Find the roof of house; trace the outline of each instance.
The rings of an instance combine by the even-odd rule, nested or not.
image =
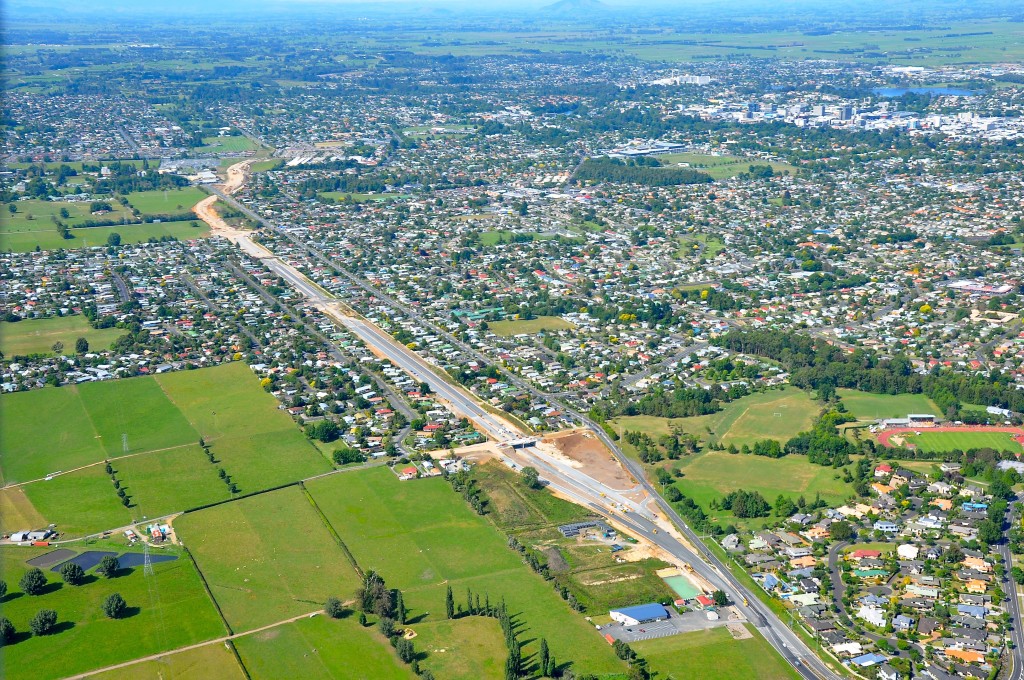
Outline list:
[[[637,620],[643,621],[666,617],[666,610],[664,606],[656,603],[647,604],[615,609],[611,610],[612,611]]]

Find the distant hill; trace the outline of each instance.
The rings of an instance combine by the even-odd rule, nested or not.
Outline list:
[[[581,19],[586,17],[595,13],[607,13],[611,8],[599,0],[558,0],[557,2],[545,6],[540,9],[542,13],[550,15],[567,16],[573,16]]]

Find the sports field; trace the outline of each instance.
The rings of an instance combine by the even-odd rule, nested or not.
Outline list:
[[[757,678],[761,680],[794,680],[801,677],[775,653],[764,639],[753,631],[749,624],[742,625],[752,637],[740,640],[734,639],[728,629],[723,627],[631,643],[638,654],[648,660],[651,670],[659,672],[658,677],[670,677],[679,680],[732,680],[736,678]]]
[[[335,201],[342,202],[347,199],[353,203],[359,204],[373,202],[386,202],[392,200],[401,196],[401,194],[387,193],[363,193],[341,192],[324,192],[318,195]]]
[[[178,214],[191,211],[192,207],[210,194],[194,186],[176,190],[155,190],[136,192],[127,195],[127,199],[132,206],[144,215]]]
[[[879,441],[885,445],[909,445],[928,453],[951,451],[955,449],[964,451],[977,448],[989,448],[999,451],[1009,451],[1015,453],[1024,453],[1024,429],[1008,427],[978,427],[972,428],[901,429],[895,430],[887,430],[879,434]]]
[[[574,661],[574,672],[621,673],[624,669],[607,644],[579,614],[573,613],[545,580],[530,571],[515,552],[509,549],[503,536],[483,518],[473,513],[465,501],[440,478],[401,482],[386,468],[374,468],[325,477],[308,483],[308,489],[364,569],[377,569],[392,586],[402,588],[411,617],[429,622],[444,621],[445,584],[451,584],[458,604],[465,601],[466,588],[490,597],[492,602],[504,597],[521,626],[520,635],[526,656],[535,654],[541,637],[546,638],[556,658]],[[430,656],[421,665],[434,670]]]
[[[748,171],[750,165],[770,165],[776,175],[787,173],[794,176],[797,171],[795,167],[786,163],[772,162],[756,158],[735,156],[726,154],[717,155],[687,152],[655,156],[664,166],[674,166],[685,163],[688,167],[705,172],[715,179],[726,179]]]
[[[94,329],[83,315],[70,316],[41,319],[30,319],[14,322],[0,322],[0,350],[8,358],[20,355],[37,354],[53,354],[52,348],[57,341],[63,343],[62,355],[74,355],[76,338],[83,337],[89,342],[90,351],[106,350],[114,340],[127,332],[122,328]]]
[[[695,435],[706,441],[717,441],[726,446],[734,443],[738,448],[744,444],[751,445],[759,439],[775,439],[783,443],[800,432],[809,430],[821,407],[810,399],[804,391],[791,387],[786,387],[782,389],[756,393],[726,404],[722,410],[714,414],[689,418],[671,419],[648,416],[632,416],[616,418],[613,422],[616,432],[623,432],[628,430],[644,432],[656,439],[660,435],[670,433],[674,427]]]
[[[278,409],[276,400],[259,387],[259,381],[243,362],[234,362],[207,369],[1,395],[0,406],[6,416],[0,429],[0,471],[5,484],[29,481],[16,492],[11,488],[0,489],[0,505],[17,510],[15,518],[0,518],[0,525],[15,530],[26,526],[7,526],[9,522],[43,518],[70,536],[122,526],[134,518],[153,517],[228,498],[228,485],[218,477],[218,468],[224,468],[242,494],[258,491],[331,470],[331,465],[302,434],[287,414]],[[125,487],[134,507],[124,509],[102,465],[109,458],[120,483]],[[60,413],[60,428],[38,428],[38,413]],[[196,444],[202,435],[217,461],[212,465]],[[34,481],[56,472],[65,472],[48,481]]]
[[[4,235],[0,241],[0,250],[8,250],[14,252],[30,252],[37,248],[44,250],[68,249],[105,246],[110,234],[117,233],[121,238],[121,245],[135,244],[165,237],[170,237],[180,241],[185,241],[206,236],[210,231],[208,225],[196,219],[194,227],[192,221],[180,221],[156,223],[128,224],[108,227],[74,228],[70,229],[71,239],[62,239],[55,226],[40,231],[22,232]]]
[[[354,616],[334,621],[323,614],[236,639],[236,648],[252,680],[277,680],[281,678],[292,678],[334,680],[411,680],[416,677],[395,655],[391,647],[375,627],[361,628]],[[417,638],[413,643],[422,646]]]
[[[358,576],[300,489],[294,486],[179,516],[174,523],[179,537],[192,552],[228,622],[236,632],[254,628],[320,609],[329,595],[348,600],[358,585]]]
[[[574,328],[573,324],[559,317],[551,316],[542,316],[527,320],[512,320],[488,322],[489,330],[501,337],[509,337],[520,334],[535,334],[541,331],[565,330]]]
[[[218,637],[227,633],[190,562],[187,558],[153,565],[153,576],[146,577],[141,568],[123,570],[113,579],[99,578],[88,572],[84,585],[75,587],[63,584],[59,574],[43,569],[51,587],[42,595],[28,596],[19,592],[18,581],[29,567],[24,561],[49,552],[52,548],[9,547],[0,549],[0,564],[10,591],[3,603],[3,615],[11,620],[19,634],[16,642],[3,648],[4,677],[9,679],[44,680],[61,677]],[[29,636],[28,621],[40,608],[54,609],[58,614],[58,632],[48,637]],[[120,620],[109,619],[103,615],[100,604],[110,593],[120,593],[130,608],[128,617]]]
[[[239,136],[214,136],[202,138],[203,145],[192,150],[198,153],[235,153],[245,151],[251,151],[260,147],[245,136],[237,135]]]
[[[860,420],[874,420],[888,418],[898,418],[905,417],[909,414],[930,414],[941,416],[940,410],[930,398],[922,394],[905,394],[891,395],[863,392],[856,390],[842,388],[837,390],[837,394],[850,413]]]

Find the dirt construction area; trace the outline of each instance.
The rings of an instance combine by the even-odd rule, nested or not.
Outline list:
[[[610,488],[617,490],[634,490],[637,486],[637,481],[626,472],[603,444],[591,432],[584,430],[574,430],[554,434],[541,440],[540,447],[545,453],[557,456],[568,461],[570,465],[586,472],[586,474]]]

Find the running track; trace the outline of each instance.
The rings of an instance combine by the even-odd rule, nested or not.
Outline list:
[[[878,433],[877,437],[879,442],[885,446],[891,446],[890,439],[895,436],[912,436],[918,433],[935,432],[966,432],[993,433],[1004,432],[1013,434],[1016,442],[1024,447],[1024,429],[1017,427],[995,426],[966,426],[944,427],[929,427],[925,426],[913,428],[898,428],[888,429]]]

